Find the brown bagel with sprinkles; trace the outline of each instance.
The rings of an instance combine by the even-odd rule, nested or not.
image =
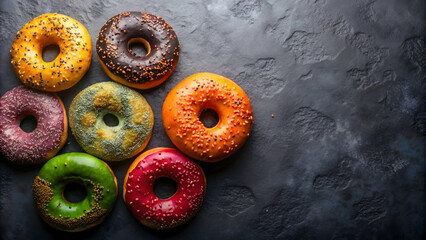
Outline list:
[[[127,86],[140,89],[148,89],[157,86],[169,78],[175,68],[178,61],[180,47],[178,39],[174,31],[164,19],[151,14],[140,12],[123,12],[113,17],[107,21],[101,29],[97,38],[96,48],[100,64],[109,77],[115,81]],[[138,56],[129,49],[129,45],[136,42],[142,43],[147,51],[147,56]]]

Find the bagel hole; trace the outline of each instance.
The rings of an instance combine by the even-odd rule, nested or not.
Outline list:
[[[82,183],[78,182],[71,182],[67,184],[66,185],[63,192],[63,196],[66,201],[73,203],[77,203],[82,201],[86,198],[87,194],[87,192]]]
[[[199,117],[200,120],[206,128],[211,128],[215,127],[218,123],[219,121],[219,117],[216,111],[212,109],[207,108],[202,111]]]
[[[177,184],[173,179],[165,177],[159,177],[154,183],[154,192],[157,197],[161,199],[167,199],[171,197],[176,193],[178,189]]]
[[[33,132],[36,129],[37,125],[37,121],[34,115],[28,115],[22,119],[20,123],[20,127],[24,132],[29,133]]]
[[[115,115],[111,114],[106,114],[103,118],[104,123],[108,126],[113,127],[118,125],[119,124],[119,120],[118,119]]]
[[[151,47],[148,41],[142,38],[132,38],[134,39],[130,39],[128,43],[128,50],[133,56],[138,57],[142,57],[146,56],[150,53],[151,49]]]
[[[48,62],[54,61],[59,54],[60,53],[60,49],[58,45],[56,44],[52,44],[43,48],[42,55],[43,61]]]

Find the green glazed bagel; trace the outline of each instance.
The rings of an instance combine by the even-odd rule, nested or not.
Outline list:
[[[148,143],[152,133],[154,117],[150,106],[143,96],[138,92],[115,82],[102,82],[90,86],[79,93],[74,99],[71,104],[69,114],[69,121],[72,132],[77,141],[87,153],[108,161],[120,161],[134,156],[142,151]],[[119,122],[117,126],[107,126],[103,120],[103,117],[108,114],[112,114],[118,118]]]
[[[109,213],[113,207],[115,203],[118,191],[116,178],[113,172],[105,162],[85,153],[66,153],[55,157],[51,159],[44,165],[35,179],[32,188],[34,201],[38,211],[43,220],[53,227],[62,231],[75,232],[82,231],[97,225],[101,223]],[[78,182],[85,188],[87,195],[83,200],[77,203],[72,203],[66,200],[63,194],[66,185],[72,182]]]

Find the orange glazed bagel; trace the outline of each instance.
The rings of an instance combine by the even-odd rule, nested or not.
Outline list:
[[[92,52],[92,48],[91,39],[87,30],[81,23],[67,16],[54,13],[48,13],[35,18],[26,24],[17,34],[10,51],[11,55],[11,62],[16,74],[22,83],[29,87],[44,91],[53,92],[61,91],[69,88],[76,84],[85,74],[90,67]],[[50,45],[58,45],[60,50],[58,55],[52,62],[45,62],[42,57],[43,49]]]
[[[168,95],[165,100],[162,111],[163,119],[163,124],[167,134],[173,143],[178,148],[187,155],[195,159],[208,162],[214,162],[222,160],[231,155],[241,147],[249,137],[253,122],[253,115],[249,99],[242,89],[232,81],[222,76],[210,73],[197,73],[185,79],[176,86]],[[204,109],[211,109],[217,112],[219,119],[217,125],[211,128],[205,127],[199,118],[200,115]]]

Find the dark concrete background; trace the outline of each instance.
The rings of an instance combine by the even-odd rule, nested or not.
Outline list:
[[[157,232],[142,226],[128,212],[120,195],[113,210],[102,225],[81,233],[63,233],[50,228],[38,217],[32,200],[31,185],[41,166],[20,168],[0,160],[0,239],[52,239],[56,237],[78,239],[289,239],[420,239],[425,236],[425,186],[426,106],[425,102],[426,64],[426,2],[422,0],[297,0],[229,0],[183,1],[77,0],[59,1],[37,0],[17,0],[0,2],[0,95],[20,84],[11,67],[9,51],[16,33],[27,22],[39,15],[50,12],[66,14],[83,23],[88,30],[94,44],[100,28],[108,19],[122,11],[143,11],[161,16],[175,29],[181,44],[180,60],[172,77],[156,89],[141,91],[151,105],[155,118],[154,132],[147,149],[173,146],[162,127],[161,108],[167,93],[184,78],[198,72],[208,71],[230,78],[242,87],[250,98],[253,107],[255,122],[251,137],[241,150],[225,161],[215,164],[202,164],[207,176],[208,186],[204,204],[198,215],[185,226],[169,231]],[[67,109],[76,94],[91,84],[110,80],[100,67],[93,48],[92,65],[85,77],[73,88],[59,93]],[[118,180],[120,194],[126,171],[132,160],[111,164]],[[83,151],[70,133],[67,143],[60,153]]]

